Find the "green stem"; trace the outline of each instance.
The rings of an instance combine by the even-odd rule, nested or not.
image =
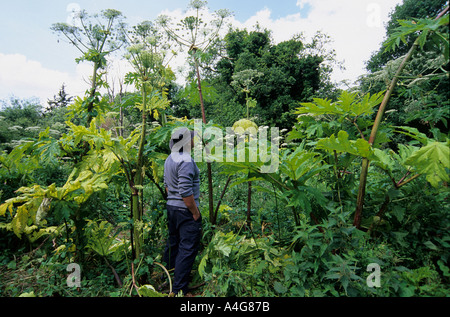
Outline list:
[[[87,125],[85,126],[89,127],[92,120],[93,119],[92,112],[94,108],[94,99],[97,87],[97,74],[99,67],[98,63],[96,62],[95,61],[94,65],[91,88],[89,96],[90,101],[89,102],[87,108],[88,115],[87,120]]]
[[[134,186],[131,188],[132,192],[132,209],[133,227],[134,257],[138,258],[141,253],[142,249],[143,241],[143,235],[141,225],[143,213],[142,207],[140,202],[140,198],[142,201],[142,196],[139,195],[140,190],[136,186],[143,186],[143,154],[145,142],[146,128],[147,94],[147,89],[145,81],[142,84],[142,97],[143,101],[142,103],[143,107],[142,120],[142,127],[141,136],[138,155],[137,159],[136,170],[134,177]]]
[[[203,94],[202,95],[201,79],[199,69],[199,65],[197,57],[194,56],[196,71],[198,87],[199,94],[201,106],[202,116],[203,123],[206,124],[206,117],[205,112]],[[195,49],[194,54],[196,54],[196,50]]]
[[[379,127],[381,123],[387,106],[393,92],[397,84],[399,77],[403,71],[406,65],[419,45],[419,39],[416,39],[413,45],[403,60],[393,79],[392,80],[390,85],[381,104],[374,123],[369,140],[369,144],[372,146],[375,142]],[[357,205],[353,223],[354,227],[360,228],[364,203],[364,199],[367,180],[368,170],[370,163],[369,159],[364,158],[362,163],[362,167],[360,179],[360,182],[357,199]]]
[[[209,211],[211,225],[215,225],[216,223],[216,218],[214,212],[213,192],[212,175],[212,170],[211,163],[207,161],[208,188]],[[202,113],[202,119],[204,124],[206,124],[206,117],[205,112],[204,101],[202,92],[200,72],[199,71],[199,65],[198,60],[196,56],[194,56],[196,70],[198,87]],[[193,51],[194,50],[193,54],[196,54],[196,50],[194,47]]]
[[[248,186],[247,201],[247,226],[251,227],[251,204],[252,182],[248,182]]]

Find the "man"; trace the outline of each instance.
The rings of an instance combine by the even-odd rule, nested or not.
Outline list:
[[[169,236],[164,255],[164,260],[168,269],[175,268],[174,277],[173,293],[178,294],[181,290],[185,296],[188,292],[189,277],[195,258],[197,254],[201,236],[202,224],[202,220],[200,212],[198,208],[199,204],[200,183],[199,176],[199,170],[196,164],[190,155],[190,151],[193,146],[194,131],[190,131],[186,128],[179,128],[173,132],[172,137],[170,142],[171,154],[165,162],[164,169],[164,182],[167,194],[167,212]]]

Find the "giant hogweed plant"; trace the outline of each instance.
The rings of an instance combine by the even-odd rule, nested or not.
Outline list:
[[[99,127],[101,117],[92,118],[88,127],[66,121],[70,131],[57,140],[42,132],[38,142],[28,142],[23,145],[23,151],[29,160],[54,160],[63,155],[72,157],[81,145],[85,148],[84,154],[76,160],[73,170],[65,184],[59,188],[54,184],[47,186],[37,185],[19,188],[17,197],[10,199],[0,206],[0,216],[5,216],[8,211],[11,221],[2,225],[20,237],[24,234],[34,240],[45,234],[50,234],[49,229],[45,227],[45,218],[47,214],[57,215],[56,220],[62,222],[75,221],[79,232],[84,227],[86,216],[81,214],[82,207],[94,193],[107,189],[113,177],[125,177],[130,190],[131,211],[133,223],[132,237],[134,254],[137,258],[142,252],[143,237],[142,232],[143,197],[142,192],[146,170],[156,168],[153,163],[158,158],[154,155],[148,160],[143,159],[148,131],[147,116],[162,113],[169,104],[165,85],[172,72],[162,64],[163,58],[154,49],[157,42],[145,43],[136,43],[137,39],[149,39],[149,34],[154,31],[151,24],[142,24],[136,30],[134,41],[130,47],[128,57],[135,68],[135,72],[129,73],[126,79],[128,84],[134,84],[140,92],[141,102],[136,102],[135,107],[142,111],[142,123],[126,138],[121,136],[114,138],[111,131]],[[23,159],[14,152],[9,159]],[[150,163],[151,167],[146,167],[144,163]],[[152,133],[160,127],[153,127]]]
[[[278,167],[275,172],[269,173],[263,172],[264,167],[267,163],[258,155],[255,162],[246,161],[242,162],[223,163],[223,173],[233,176],[241,174],[246,176],[238,178],[229,186],[235,186],[242,183],[256,181],[263,181],[272,185],[271,189],[260,186],[255,186],[255,189],[272,194],[291,210],[295,225],[300,225],[300,221],[301,215],[309,215],[315,221],[317,220],[313,212],[314,206],[319,205],[325,207],[327,200],[323,194],[312,182],[315,177],[321,172],[330,168],[330,165],[325,162],[320,152],[308,150],[304,142],[294,148],[283,148],[279,150],[279,157],[276,157]],[[277,145],[271,142],[267,142],[267,149]],[[249,149],[245,148],[246,152],[246,156],[250,157]]]
[[[139,142],[135,165],[131,169],[123,158],[119,159],[125,172],[126,177],[131,193],[131,204],[133,223],[133,253],[136,258],[140,256],[143,244],[142,225],[143,210],[142,206],[143,194],[142,190],[143,188],[145,173],[144,162],[144,153],[146,141],[148,116],[153,114],[157,115],[159,111],[163,111],[169,104],[167,97],[167,91],[164,87],[169,80],[174,76],[171,70],[164,65],[164,59],[166,56],[160,48],[160,42],[161,36],[151,22],[146,21],[134,27],[128,38],[130,45],[126,56],[134,68],[134,72],[127,74],[125,84],[134,84],[137,90],[140,90],[142,101],[136,105],[142,114],[142,122],[140,128]]]
[[[135,129],[128,138],[118,137],[113,137],[111,132],[96,126],[97,119],[93,119],[89,128],[68,122],[69,132],[59,139],[48,138],[43,131],[39,142],[28,142],[16,148],[4,161],[11,168],[23,161],[38,162],[45,163],[41,160],[58,160],[62,153],[74,150],[82,143],[88,144],[89,150],[80,162],[75,165],[65,184],[61,186],[54,184],[48,186],[34,185],[21,187],[16,191],[17,196],[7,200],[0,206],[0,216],[5,217],[6,221],[1,223],[0,227],[12,231],[19,237],[25,236],[32,242],[45,235],[60,233],[68,222],[77,222],[80,226],[91,215],[82,215],[81,211],[92,196],[107,189],[116,177],[123,178],[129,181],[130,189],[139,192],[143,187],[134,183],[133,175],[139,148],[138,145],[141,137],[140,128]],[[50,216],[56,222],[57,226],[50,226],[47,220]],[[169,133],[161,129],[162,138]],[[135,227],[142,228],[137,220],[135,221]],[[152,99],[162,98],[162,96],[156,95]],[[148,164],[152,164],[151,159]]]
[[[449,45],[448,34],[441,33],[442,27],[449,25],[448,5],[434,20],[430,19],[422,19],[410,22],[406,21],[400,21],[401,26],[397,30],[385,43],[386,50],[393,50],[399,45],[400,41],[406,42],[406,36],[412,34],[419,34],[410,50],[404,57],[385,94],[377,113],[377,115],[373,124],[368,142],[372,146],[375,142],[378,134],[378,130],[381,124],[390,99],[397,85],[399,79],[405,67],[417,49],[423,49],[426,44],[432,41],[443,53],[445,59],[449,61]],[[353,223],[357,227],[361,226],[362,215],[364,204],[366,185],[370,159],[365,157],[362,162],[359,188],[358,193],[357,204]],[[428,164],[418,170],[419,173],[423,172],[427,172],[427,180],[430,180],[430,173],[434,174],[434,180],[431,184],[435,186],[437,180],[448,181],[448,173],[442,173],[443,169],[436,167],[441,165],[448,169],[448,159],[443,159],[442,155],[436,155],[434,162],[437,158],[438,163],[433,164],[433,168]],[[444,151],[444,147],[437,144],[431,145],[439,152]]]
[[[203,124],[207,124],[202,86],[202,82],[200,68],[202,61],[210,60],[212,56],[206,52],[212,51],[218,42],[220,32],[231,13],[225,9],[221,9],[214,12],[212,21],[208,22],[204,20],[207,9],[208,1],[196,0],[190,0],[188,7],[188,14],[193,14],[187,16],[175,25],[167,15],[162,15],[158,17],[158,23],[165,31],[171,41],[188,50],[189,57],[193,60],[194,68],[196,77],[202,115]],[[208,184],[208,196],[210,221],[214,226],[216,222],[214,210],[212,172],[211,162],[207,162]]]
[[[93,69],[91,79],[90,87],[87,91],[84,99],[78,97],[72,106],[73,110],[72,116],[79,113],[86,119],[86,125],[89,126],[91,120],[106,110],[106,99],[102,98],[99,89],[108,85],[103,79],[107,65],[107,56],[120,49],[125,44],[125,25],[122,20],[123,17],[121,12],[113,9],[103,10],[100,14],[89,15],[85,10],[75,13],[73,24],[63,23],[56,23],[52,25],[51,30],[60,35],[63,41],[66,41],[72,45],[81,53],[80,57],[76,59],[76,63],[87,62],[93,64]]]
[[[334,166],[333,172],[337,182],[338,200],[342,207],[339,183],[348,173],[347,168],[357,159],[361,160],[360,182],[357,194],[356,209],[353,221],[354,225],[359,228],[361,224],[370,164],[384,171],[391,180],[395,189],[399,189],[423,175],[433,187],[438,187],[441,183],[449,181],[448,171],[449,167],[449,139],[433,139],[429,138],[415,129],[408,127],[388,127],[383,120],[391,96],[405,67],[416,50],[423,47],[428,43],[435,44],[448,63],[449,42],[443,31],[443,26],[448,25],[448,6],[435,20],[427,19],[422,19],[415,21],[401,21],[401,26],[386,43],[387,49],[394,49],[410,34],[417,33],[418,37],[409,52],[404,56],[387,90],[373,95],[358,96],[358,93],[343,92],[336,102],[326,99],[315,99],[309,103],[302,103],[295,113],[299,115],[299,123],[289,136],[290,139],[298,139],[306,137],[320,137],[318,141],[308,142],[318,150],[323,150],[329,154]],[[391,134],[397,132],[408,135],[419,142],[423,146],[419,148],[412,144],[399,146],[399,154],[385,148]],[[379,216],[383,213],[389,201],[387,196],[385,203],[380,208]],[[376,118],[372,118],[376,111]]]
[[[316,99],[311,103],[305,103],[297,110],[297,114],[304,116],[314,117],[318,120],[323,120],[324,116],[329,116],[329,120],[351,123],[354,129],[340,130],[330,136],[321,138],[312,144],[319,151],[325,151],[329,156],[328,162],[332,162],[333,167],[332,172],[338,182],[346,176],[352,163],[362,160],[364,168],[364,162],[372,162],[373,166],[383,171],[392,182],[394,189],[399,189],[423,175],[432,186],[437,188],[444,182],[449,182],[448,171],[450,167],[450,139],[438,141],[430,138],[411,127],[384,127],[383,137],[378,140],[388,141],[388,134],[396,132],[406,134],[416,140],[422,146],[418,148],[415,144],[405,145],[399,145],[398,152],[383,146],[383,142],[374,143],[366,138],[370,127],[367,123],[375,107],[379,105],[383,97],[382,93],[369,95],[359,98],[357,93],[343,92],[336,102],[322,99]],[[358,228],[361,224],[361,214],[356,213],[354,223]],[[344,208],[341,198],[341,188],[337,186],[339,204]],[[290,138],[298,137],[301,132],[294,130]],[[386,209],[386,205],[382,205],[377,217],[382,215],[381,211]],[[365,129],[361,128],[358,123],[364,124]],[[361,174],[369,172],[362,169]],[[306,119],[300,116],[299,121]],[[361,199],[358,193],[358,201]],[[388,199],[385,204],[389,203]]]

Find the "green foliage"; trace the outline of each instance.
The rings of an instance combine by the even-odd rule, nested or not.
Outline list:
[[[273,162],[264,162],[256,152],[256,162],[218,162],[212,172],[212,183],[220,198],[217,223],[205,221],[201,251],[194,264],[195,295],[205,296],[304,297],[337,296],[370,297],[423,296],[448,296],[450,234],[449,149],[447,99],[448,67],[448,14],[436,21],[430,19],[441,4],[438,0],[417,1],[422,7],[408,0],[391,15],[401,19],[399,29],[390,28],[388,44],[394,49],[385,68],[364,79],[359,87],[336,94],[327,81],[328,68],[323,61],[333,62],[333,55],[321,49],[327,39],[319,35],[309,44],[299,37],[274,45],[268,31],[231,30],[222,43],[226,57],[215,60],[219,34],[208,33],[212,40],[190,49],[191,56],[204,66],[205,80],[201,83],[207,114],[214,122],[249,130],[265,124],[285,125],[289,131]],[[166,296],[170,289],[163,282],[170,274],[159,264],[167,237],[163,177],[165,160],[169,152],[168,143],[173,129],[180,126],[192,128],[195,120],[179,119],[170,114],[197,117],[201,116],[197,83],[192,82],[179,89],[172,82],[174,75],[165,62],[172,52],[164,36],[152,22],[146,21],[130,29],[127,56],[135,70],[124,77],[124,84],[133,85],[136,91],[108,98],[96,88],[109,86],[102,78],[108,52],[97,45],[103,42],[113,50],[123,43],[120,22],[110,34],[102,20],[119,22],[120,12],[109,9],[97,17],[90,17],[83,11],[78,18],[86,22],[83,29],[63,24],[53,25],[55,30],[77,46],[91,37],[93,47],[83,51],[80,59],[94,63],[93,85],[84,97],[75,98],[71,106],[62,89],[48,111],[32,100],[6,100],[0,112],[2,152],[0,158],[0,296],[126,296],[157,297]],[[400,84],[380,125],[375,144],[368,139],[384,90],[399,66],[403,48],[415,41],[421,49],[412,58],[399,79]],[[358,230],[351,222],[357,199],[361,162],[369,159],[363,217]],[[74,262],[82,266],[82,280],[80,289],[67,287],[67,265]],[[367,283],[368,264],[379,264],[381,271],[380,287],[371,288]],[[200,30],[204,25],[199,14],[181,21],[184,31]],[[427,11],[413,20],[403,14],[404,8]],[[202,181],[201,192],[206,190],[206,165],[200,163]],[[191,1],[190,7],[201,12],[207,4],[203,1]],[[207,201],[202,198],[200,208],[205,220],[208,210]],[[263,173],[269,163],[276,163],[278,168],[270,173]],[[224,21],[229,12],[217,11],[217,21]],[[245,157],[251,157],[249,146],[251,136],[246,141]],[[185,34],[168,33],[180,42]],[[161,17],[159,22],[167,28],[170,22]],[[268,153],[276,145],[266,142]],[[222,127],[212,122],[202,127]],[[115,119],[121,113],[120,130]]]
[[[411,21],[414,19],[433,19],[448,5],[446,0],[404,0],[402,4],[396,6],[390,14],[390,19],[387,24],[386,29],[386,40],[393,34],[394,34],[399,26],[399,21]],[[387,52],[383,46],[376,52],[372,55],[371,59],[367,62],[367,69],[371,72],[376,72],[381,70],[389,61],[394,60],[406,54],[415,40],[415,34],[406,35],[407,44],[400,41],[398,49],[395,51],[391,51]]]
[[[245,177],[234,182],[231,186],[234,186],[243,182],[258,180],[262,180],[266,181],[274,187],[273,192],[286,203],[286,207],[291,207],[296,224],[298,224],[299,213],[308,214],[312,212],[313,204],[325,205],[326,200],[322,192],[313,186],[311,186],[311,179],[320,172],[329,169],[329,165],[325,164],[319,153],[311,152],[306,149],[304,144],[300,144],[295,150],[285,149],[280,152],[279,165],[275,173],[265,173],[263,169],[264,163],[260,161],[255,162],[244,162],[228,163],[224,164],[224,173],[231,175],[239,173],[244,173]],[[273,191],[259,187],[257,189],[271,192]]]
[[[343,152],[362,157],[369,158],[373,158],[373,151],[370,145],[367,141],[363,139],[359,139],[355,141],[349,140],[349,134],[345,131],[340,131],[338,134],[337,139],[334,134],[329,138],[322,139],[317,142],[317,149],[323,149],[329,152],[343,153]]]
[[[269,275],[279,272],[285,259],[279,251],[271,245],[274,243],[269,239],[249,239],[244,236],[240,236],[231,232],[226,234],[222,232],[217,232],[212,239],[204,252],[199,265],[199,275],[206,280],[208,284],[206,294],[213,294],[220,296],[241,296],[249,292],[252,296],[260,296],[269,292],[270,285],[265,285],[266,278],[270,279]],[[261,278],[266,268],[268,270],[265,278]]]
[[[415,167],[418,174],[425,174],[427,179],[433,187],[438,187],[441,182],[449,182],[449,176],[448,172],[450,169],[450,151],[449,147],[450,143],[449,141],[446,142],[431,142],[414,153],[406,160],[405,164]]]
[[[400,20],[399,22],[400,26],[396,30],[385,43],[386,50],[393,50],[400,45],[400,41],[406,44],[406,38],[408,35],[421,31],[417,41],[418,44],[422,49],[427,42],[429,36],[431,36],[432,41],[438,45],[438,47],[442,45],[442,49],[446,58],[449,59],[449,41],[444,34],[440,33],[439,30],[442,26],[449,24],[449,15],[445,15],[438,19],[418,19],[414,21]]]
[[[32,138],[37,138],[38,134],[44,129],[43,124],[44,117],[42,113],[42,107],[38,101],[33,99],[23,100],[11,97],[9,101],[5,100],[0,100],[0,151],[6,150],[8,152],[18,145]],[[53,129],[52,132],[56,132]]]
[[[339,97],[338,102],[331,102],[331,100],[314,98],[314,103],[301,103],[302,107],[297,109],[296,114],[307,114],[315,116],[324,115],[337,115],[345,118],[348,117],[358,117],[364,115],[370,115],[374,112],[374,108],[380,104],[383,98],[383,92],[372,95],[368,94],[362,98],[358,98],[358,93],[351,93],[344,91]]]
[[[98,223],[89,219],[85,229],[87,232],[88,242],[86,246],[91,249],[98,254],[104,257],[111,255],[118,248],[115,245],[116,235],[112,234],[113,226],[106,221],[102,221]],[[120,260],[120,254],[119,257]]]
[[[217,75],[212,78],[213,86],[220,95],[214,106],[216,113],[224,113],[223,109],[226,109],[225,116],[216,117],[212,114],[215,122],[228,126],[243,117],[244,111],[240,111],[243,105],[250,101],[250,114],[248,118],[253,120],[259,126],[267,125],[290,129],[295,121],[292,111],[296,108],[298,102],[311,99],[314,93],[320,89],[322,83],[320,72],[325,53],[319,54],[308,53],[311,49],[307,50],[304,44],[298,37],[276,45],[272,43],[269,30],[260,30],[249,32],[245,30],[231,30],[224,39],[227,57],[219,60],[216,67]]]
[[[86,202],[94,192],[106,189],[108,176],[104,174],[96,174],[87,170],[79,172],[76,168],[71,174],[65,185],[61,187],[57,187],[53,184],[47,187],[42,187],[38,185],[31,187],[23,187],[18,190],[19,196],[7,200],[0,207],[0,216],[4,216],[8,210],[12,218],[11,227],[15,234],[20,238],[23,233],[30,234],[34,234],[34,229],[40,229],[36,227],[36,218],[42,219],[42,215],[38,216],[38,212],[47,212],[49,207],[49,199],[59,215],[59,219],[67,219],[75,214],[76,206]],[[57,203],[62,201],[62,205]]]
[[[154,287],[150,285],[144,285],[140,287],[138,291],[140,296],[143,297],[157,297],[155,298],[165,297],[165,295],[160,293],[156,291]]]

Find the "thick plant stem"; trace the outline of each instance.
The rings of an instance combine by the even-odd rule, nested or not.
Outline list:
[[[251,227],[251,200],[252,186],[252,182],[248,182],[247,206],[247,226]]]
[[[409,61],[419,45],[419,37],[418,37],[409,51],[405,56],[394,77],[392,80],[378,111],[370,136],[369,143],[372,146],[375,142],[378,130],[384,115],[387,105],[394,90],[397,84],[398,80],[406,65]],[[358,193],[357,202],[357,206],[354,218],[353,226],[360,228],[364,203],[365,190],[366,186],[368,170],[370,162],[367,158],[364,158],[362,164],[362,168]],[[442,17],[449,9],[448,5],[442,12],[440,12],[436,18],[436,20]],[[401,186],[414,179],[420,175],[416,175],[402,184],[400,184]]]
[[[207,166],[208,186],[208,190],[209,208],[210,220],[212,225],[215,225],[216,223],[216,215],[214,214],[213,197],[213,193],[212,174],[212,167],[210,162],[207,162]]]
[[[231,180],[231,176],[229,176],[225,185],[222,192],[218,202],[216,208],[214,212],[214,219],[218,219],[217,218],[218,211],[221,205],[222,200],[225,194]]]
[[[97,62],[95,62],[94,65],[92,80],[91,88],[89,96],[89,102],[87,107],[87,111],[88,113],[86,126],[89,127],[92,120],[93,119],[92,112],[94,109],[94,99],[97,88],[97,72],[99,68],[99,66]]]
[[[207,162],[208,189],[209,210],[210,220],[210,221],[212,225],[216,225],[216,217],[214,211],[213,193],[212,174],[212,170],[211,163]],[[199,65],[197,57],[194,57],[197,77],[199,95],[200,99],[202,114],[202,119],[204,124],[206,124],[206,118],[205,111],[204,102],[201,85],[201,79],[199,69]],[[194,55],[196,52],[196,50],[194,50]]]
[[[358,228],[360,227],[363,208],[365,192],[366,188],[367,177],[369,164],[369,160],[365,157],[362,162],[362,166],[361,171],[359,188],[357,198],[357,207],[354,218],[353,225]]]
[[[195,63],[197,79],[198,87],[199,94],[201,107],[202,113],[202,119],[204,124],[206,124],[206,117],[205,112],[203,94],[202,95],[201,79],[199,70],[199,66],[197,58],[195,56]]]
[[[142,86],[143,109],[142,118],[142,125],[141,138],[140,142],[138,155],[137,159],[136,170],[134,178],[134,185],[132,189],[132,209],[133,227],[134,257],[138,258],[142,251],[143,239],[142,229],[141,226],[143,214],[142,208],[139,199],[139,194],[140,190],[136,186],[143,186],[143,152],[145,143],[146,127],[147,96],[146,83],[144,82]]]
[[[120,278],[115,269],[109,262],[106,257],[103,257],[107,265],[111,270],[114,276],[119,287],[122,287],[123,285],[123,283]]]
[[[397,84],[399,77],[403,71],[406,65],[416,50],[419,44],[418,38],[416,40],[411,48],[404,58],[393,79],[392,80],[378,111],[370,136],[369,143],[372,146],[375,142],[378,130],[381,123],[387,106],[391,96]],[[357,199],[357,205],[353,223],[354,227],[360,228],[364,203],[365,192],[367,180],[368,170],[370,163],[369,158],[364,158],[362,162],[362,168],[361,170],[360,181]]]

